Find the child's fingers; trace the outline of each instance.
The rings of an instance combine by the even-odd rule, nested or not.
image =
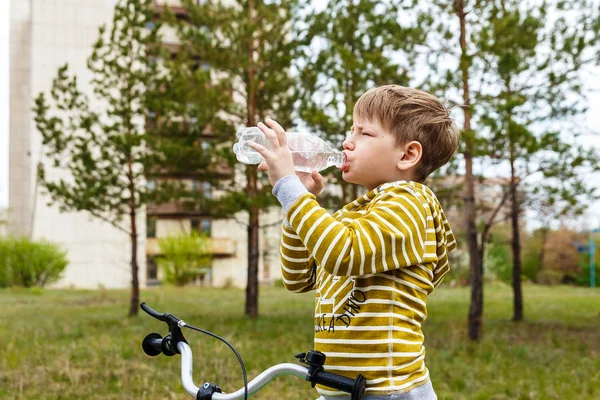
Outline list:
[[[275,149],[279,147],[280,146],[278,136],[272,129],[270,129],[265,125],[261,122],[260,121],[257,125],[260,130],[265,134],[265,136],[271,145],[271,149]]]
[[[323,189],[324,185],[323,177],[322,176],[318,171],[314,170],[313,170],[311,174],[311,176],[315,184],[315,189],[317,189],[319,191]]]
[[[246,143],[248,144],[248,146],[257,151],[265,160],[269,160],[271,157],[271,151],[265,147],[257,143],[250,141]]]
[[[268,171],[268,166],[266,162],[267,161],[261,161],[258,166],[258,170],[264,171]]]
[[[267,118],[266,121],[268,125],[272,128],[277,135],[279,142],[280,146],[285,147],[287,146],[287,138],[286,133],[282,126],[274,120],[270,118]]]

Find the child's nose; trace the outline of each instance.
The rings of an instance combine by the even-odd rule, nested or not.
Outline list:
[[[343,146],[344,150],[350,150],[350,151],[354,150],[354,143],[351,141],[350,136],[343,141]]]

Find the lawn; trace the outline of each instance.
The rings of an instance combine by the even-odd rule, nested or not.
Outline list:
[[[425,325],[427,361],[439,399],[600,399],[600,290],[582,288],[525,286],[525,322],[511,323],[512,299],[510,287],[495,284],[486,287],[484,337],[480,343],[470,343],[466,338],[466,319],[469,295],[469,288],[441,288],[430,298],[429,317]],[[142,313],[138,318],[126,318],[128,291],[14,290],[0,290],[0,399],[180,399],[191,398],[184,393],[179,378],[179,357],[147,357],[141,350],[141,340],[147,333],[155,331],[164,335],[167,326]],[[191,324],[223,336],[236,346],[244,359],[250,378],[275,363],[294,362],[294,354],[312,348],[312,294],[296,295],[279,288],[261,288],[260,305],[261,317],[251,321],[243,316],[244,291],[235,289],[178,288],[164,287],[143,290],[142,299],[155,309],[171,312]],[[208,336],[185,330],[185,334],[194,352],[194,376],[197,385],[209,381],[217,383],[228,393],[242,386],[241,373],[235,356],[225,345]],[[260,399],[315,399],[316,394],[305,381],[292,377],[280,377],[253,398]]]

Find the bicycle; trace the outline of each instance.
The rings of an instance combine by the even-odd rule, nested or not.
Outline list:
[[[356,379],[350,378],[325,371],[324,366],[326,355],[318,351],[311,350],[306,353],[300,353],[295,356],[303,365],[288,363],[277,364],[267,369],[248,382],[244,365],[242,359],[233,346],[224,339],[212,333],[187,324],[182,320],[168,313],[161,313],[151,308],[143,301],[140,306],[147,314],[168,324],[169,334],[164,337],[157,333],[150,333],[142,340],[142,347],[145,353],[150,356],[157,356],[161,354],[168,356],[181,355],[181,378],[184,388],[188,394],[197,400],[232,400],[245,399],[257,393],[276,377],[284,375],[290,375],[302,378],[311,383],[312,387],[317,384],[342,391],[350,394],[352,400],[361,400],[364,395],[366,380],[363,375],[358,375]],[[192,364],[193,356],[192,351],[182,332],[181,328],[186,328],[206,334],[222,341],[231,348],[237,357],[241,367],[244,380],[244,387],[230,394],[223,393],[220,387],[214,383],[208,382],[199,387],[194,384],[192,376]]]

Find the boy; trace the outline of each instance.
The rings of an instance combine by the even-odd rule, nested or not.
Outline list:
[[[443,104],[430,93],[394,85],[388,85],[366,91],[355,104],[351,133],[342,144],[347,161],[341,168],[344,181],[364,186],[369,192],[330,216],[314,198],[323,188],[323,180],[318,172],[296,175],[283,127],[267,118],[270,128],[261,123],[259,127],[270,141],[271,150],[254,143],[250,145],[266,159],[259,168],[268,171],[274,194],[281,202],[286,218],[283,228],[281,252],[283,282],[288,290],[300,292],[316,289],[315,323],[315,348],[326,353],[326,370],[352,377],[362,374],[367,378],[366,399],[437,399],[424,363],[425,352],[421,325],[427,316],[426,298],[440,282],[449,269],[447,253],[455,248],[455,239],[441,206],[433,192],[422,183],[429,174],[449,161],[458,146],[459,131]],[[322,399],[350,398],[343,392],[317,387]]]

